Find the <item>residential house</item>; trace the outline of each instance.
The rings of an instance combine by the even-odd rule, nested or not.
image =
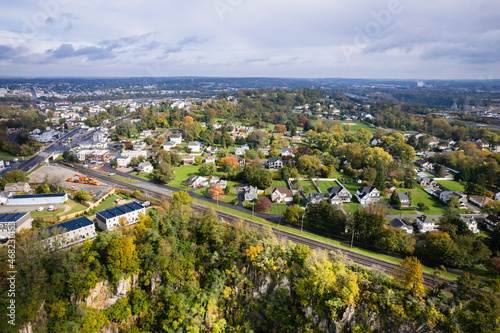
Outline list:
[[[123,151],[121,154],[122,157],[128,157],[132,158],[137,157],[135,158],[142,157],[147,157],[147,151],[143,150],[123,150]]]
[[[271,192],[271,199],[273,202],[282,203],[289,203],[293,201],[293,191],[288,189],[285,187],[272,187]]]
[[[5,165],[3,160],[0,160],[0,170],[1,170],[5,169]]]
[[[432,170],[434,168],[433,164],[427,161],[423,160],[418,160],[413,163],[418,167],[421,168],[428,170]]]
[[[479,231],[477,222],[474,218],[473,216],[468,215],[465,215],[461,216],[461,218],[467,225],[470,231],[474,233],[475,234],[477,234],[481,231]]]
[[[0,216],[0,239],[5,239],[14,235],[10,232],[18,232],[24,229],[28,230],[32,228],[33,219],[29,213],[2,213]]]
[[[191,175],[187,180],[182,183],[189,187],[201,187],[208,186],[209,182],[207,177],[199,176],[195,175]]]
[[[285,148],[282,148],[281,151],[281,156],[284,157],[293,157],[293,153],[291,148],[289,147]]]
[[[215,163],[216,159],[216,157],[214,156],[207,156],[205,159],[205,163]]]
[[[320,202],[326,199],[327,199],[324,194],[320,193],[309,193],[307,199],[308,200],[308,204],[312,203],[315,204]]]
[[[207,148],[206,149],[206,153],[211,154],[217,153],[215,152],[219,149],[217,148],[219,147],[211,146]]]
[[[201,143],[197,141],[193,141],[195,142],[189,142],[187,147],[191,149],[191,152],[200,152],[201,150]]]
[[[382,141],[378,139],[374,138],[370,141],[370,144],[373,146],[380,146],[382,143]]]
[[[120,220],[122,220],[129,225],[139,222],[139,214],[146,214],[146,210],[144,206],[139,204],[136,202],[132,202],[123,205],[97,212],[96,217],[98,226],[103,230],[110,230],[115,228],[120,225]]]
[[[177,143],[170,141],[166,142],[164,142],[161,147],[161,149],[162,149],[168,152],[177,145],[175,144]]]
[[[102,131],[96,131],[92,136],[92,140],[98,142],[107,142],[108,140],[108,134],[107,134]]]
[[[258,198],[258,191],[257,187],[249,186],[247,186],[243,188],[244,193],[243,194],[244,201],[251,201]]]
[[[425,188],[432,188],[437,186],[437,183],[433,178],[429,177],[417,177],[416,182]]]
[[[258,150],[259,154],[261,152],[266,156],[268,156],[269,155],[270,147],[268,146],[264,148],[259,148]]]
[[[345,187],[341,186],[335,186],[337,187],[332,187],[327,189],[327,198],[331,203],[332,204],[349,203],[352,199],[352,195]]]
[[[224,190],[227,186],[227,180],[220,180],[220,178],[215,176],[212,176],[210,180],[210,185],[218,185],[222,187]]]
[[[380,193],[375,187],[371,186],[366,186],[357,190],[356,197],[361,204],[364,205],[377,202],[380,200]]]
[[[59,248],[64,248],[76,244],[82,243],[87,239],[91,239],[97,236],[94,223],[86,217],[80,217],[75,219],[49,226],[40,230],[40,234],[44,241],[48,243],[50,248],[58,247]]]
[[[409,207],[411,206],[411,202],[409,197],[406,192],[397,192],[396,194],[399,200],[401,208],[402,207]]]
[[[491,198],[484,196],[470,195],[469,198],[470,201],[475,204],[479,206],[479,207],[483,207],[487,204],[494,201]]]
[[[437,230],[436,229],[436,225],[434,220],[429,217],[425,215],[423,215],[418,217],[417,218],[415,222],[416,222],[418,228],[421,233],[424,233]]]
[[[400,219],[398,218],[396,218],[391,221],[390,220],[390,225],[395,228],[397,229],[401,229],[402,230],[408,234],[412,234],[413,232],[413,227],[409,226]]]
[[[389,194],[392,194],[397,188],[393,185],[389,183],[386,183],[385,186],[387,192],[389,192]]]
[[[491,215],[490,213],[484,220],[486,227],[489,231],[494,231],[495,228],[497,228],[500,222],[500,217],[496,215]]]
[[[292,136],[291,140],[293,144],[294,143],[301,143],[302,141],[301,137],[299,136]]]
[[[248,145],[243,145],[243,146],[235,148],[235,150],[234,154],[237,156],[239,156],[244,155],[245,151],[250,149],[249,148]]]
[[[450,198],[455,197],[459,200],[459,208],[464,209],[468,208],[467,207],[467,201],[468,203],[467,197],[465,194],[455,191],[442,191],[439,196],[439,198],[442,202],[447,203]]]
[[[24,192],[27,193],[31,191],[31,188],[29,183],[25,182],[18,182],[14,183],[8,183],[4,186],[4,190],[5,192],[16,193]]]
[[[130,157],[128,157],[120,156],[116,158],[118,168],[119,167],[128,167],[130,163],[131,159]]]
[[[172,134],[169,139],[170,142],[174,142],[176,144],[181,144],[182,142],[182,134],[180,133],[178,134]]]
[[[144,139],[148,137],[152,137],[153,135],[153,130],[143,130],[140,134],[139,138]]]
[[[184,165],[193,165],[194,163],[195,158],[194,155],[182,155],[182,160]]]
[[[269,169],[271,170],[275,170],[282,169],[283,167],[283,159],[282,161],[281,157],[272,157],[270,158],[269,158],[266,164]]]
[[[500,192],[496,192],[498,193],[495,193],[494,199],[497,201],[500,201]]]
[[[150,162],[146,161],[148,162],[143,162],[138,165],[138,170],[141,172],[145,173],[149,173],[153,172],[153,167]]]
[[[146,148],[147,147],[147,143],[143,141],[135,141],[133,144],[133,150],[142,150]]]

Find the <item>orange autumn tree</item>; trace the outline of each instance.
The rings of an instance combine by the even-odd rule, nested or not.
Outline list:
[[[224,194],[224,190],[220,185],[214,184],[213,184],[208,191],[209,194],[211,195],[212,199],[216,198]]]
[[[234,156],[228,156],[223,158],[222,158],[219,163],[220,167],[224,168],[227,164],[231,165],[236,167],[240,165],[239,164],[237,158]]]

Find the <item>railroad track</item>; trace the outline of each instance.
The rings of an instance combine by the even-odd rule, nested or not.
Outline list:
[[[343,254],[354,263],[390,275],[398,265],[394,263],[366,255],[347,249],[299,235],[274,227],[271,228],[278,240],[284,241],[289,240],[297,244],[307,245],[309,248],[318,250],[335,251]],[[110,179],[110,177],[94,170],[89,170],[65,166],[81,173],[84,172],[93,177],[108,183],[112,180],[113,184],[121,188],[132,191],[139,190],[143,190],[143,188],[119,179],[115,178]],[[245,219],[235,215],[220,211],[215,211],[221,222],[225,222],[233,225],[239,223],[246,227],[262,231],[264,226],[257,222]],[[456,289],[456,282],[450,279],[439,277],[434,279],[431,273],[423,272],[424,285],[428,287],[433,287],[435,283],[445,282],[448,283],[448,289]],[[162,200],[170,198],[170,194],[166,193],[158,192],[152,189],[148,189],[148,196],[154,199]],[[201,213],[209,210],[208,207],[198,204],[192,203],[192,207],[194,211]]]

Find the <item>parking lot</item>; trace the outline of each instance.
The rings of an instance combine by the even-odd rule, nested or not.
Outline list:
[[[31,174],[30,177],[30,182],[40,183],[44,181],[45,177],[51,182],[56,184],[64,188],[77,190],[84,189],[89,192],[92,191],[96,193],[100,191],[111,191],[111,185],[99,181],[99,185],[94,185],[79,183],[75,183],[66,181],[67,178],[76,178],[74,171],[65,168],[60,166],[54,165],[45,165]],[[83,174],[82,172],[77,174]]]
[[[11,213],[36,212],[39,207],[43,207],[45,212],[50,205],[52,204],[41,204],[39,205],[1,205],[0,208],[0,214]],[[52,206],[59,209],[63,208],[64,204],[53,204]]]

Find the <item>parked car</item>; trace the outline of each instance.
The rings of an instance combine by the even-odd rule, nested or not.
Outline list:
[[[40,212],[44,210],[44,207],[40,207],[35,211]]]
[[[53,207],[52,205],[48,207],[47,211],[53,211],[54,209],[54,205]]]

